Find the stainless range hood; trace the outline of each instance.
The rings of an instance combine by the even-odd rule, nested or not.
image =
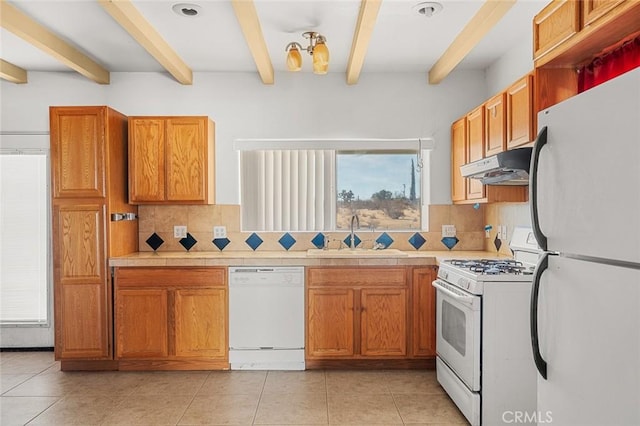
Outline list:
[[[467,178],[479,179],[483,184],[490,185],[529,185],[529,171],[532,147],[526,147],[506,151],[459,167],[462,175]]]

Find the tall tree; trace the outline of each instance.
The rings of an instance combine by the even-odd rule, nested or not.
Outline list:
[[[416,191],[415,172],[414,161],[415,160],[411,159],[411,178],[410,193],[409,197],[410,201],[415,201],[416,199]]]

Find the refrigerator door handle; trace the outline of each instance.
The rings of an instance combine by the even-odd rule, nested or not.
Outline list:
[[[537,368],[541,376],[546,380],[547,378],[547,362],[542,357],[539,346],[538,321],[538,301],[540,282],[543,273],[548,267],[548,255],[556,255],[553,253],[545,252],[540,259],[534,271],[530,310],[530,318],[531,340],[534,360]]]
[[[533,233],[540,247],[543,251],[547,251],[547,238],[541,231],[539,222],[537,189],[538,185],[538,166],[540,154],[542,149],[547,143],[547,127],[545,126],[540,131],[535,142],[533,149],[530,166],[530,183],[529,190],[530,206],[532,222],[532,227]]]

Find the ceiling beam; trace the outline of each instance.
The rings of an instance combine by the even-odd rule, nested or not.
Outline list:
[[[366,54],[378,15],[382,0],[362,0],[356,28],[353,39],[347,70],[347,84],[357,84],[361,72]]]
[[[516,0],[486,0],[474,17],[471,19],[443,54],[429,71],[428,76],[428,80],[430,84],[439,84],[464,58],[501,19],[516,2]]]
[[[109,84],[110,76],[108,71],[90,58],[21,11],[3,0],[0,0],[0,26],[57,59],[69,67],[88,78],[100,84]]]
[[[4,60],[0,59],[0,78],[7,80],[11,82],[20,84],[27,83],[27,71],[15,65]]]
[[[232,4],[238,21],[252,55],[263,84],[274,84],[274,72],[272,64],[264,38],[261,27],[253,0],[232,0]]]
[[[192,71],[187,65],[164,39],[156,29],[150,24],[133,4],[130,0],[98,0],[101,5],[112,17],[120,25],[159,63],[180,83],[186,85],[191,85],[193,81]]]

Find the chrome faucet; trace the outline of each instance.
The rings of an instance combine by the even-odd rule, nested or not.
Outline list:
[[[355,238],[354,227],[354,223],[356,223],[358,230],[360,226],[358,214],[353,214],[351,218],[350,229],[350,247],[353,251],[356,247]]]

